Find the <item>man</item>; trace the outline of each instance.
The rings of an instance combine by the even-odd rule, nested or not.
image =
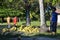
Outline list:
[[[55,35],[56,34],[57,24],[57,18],[58,12],[57,14],[56,9],[57,8],[53,7],[52,8],[51,20],[50,30],[52,35]]]

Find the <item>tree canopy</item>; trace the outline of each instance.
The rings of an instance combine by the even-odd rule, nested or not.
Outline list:
[[[25,12],[25,8],[26,8],[24,0],[0,0],[0,17],[4,17],[2,16],[7,17],[8,15],[12,17],[17,16],[21,18],[22,17],[23,18],[27,18],[24,16],[26,16]],[[30,6],[30,10],[28,11],[30,11],[30,15],[33,16],[30,18],[34,19],[39,20],[39,4],[38,0],[27,0],[27,2]],[[58,0],[44,0],[44,5],[45,9],[47,5],[46,3],[50,3],[51,2],[53,6],[57,4],[55,3],[59,3],[60,1]]]

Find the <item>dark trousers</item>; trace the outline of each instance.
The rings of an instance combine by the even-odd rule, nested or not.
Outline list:
[[[51,32],[56,32],[57,26],[57,22],[52,22],[51,20],[50,29]]]

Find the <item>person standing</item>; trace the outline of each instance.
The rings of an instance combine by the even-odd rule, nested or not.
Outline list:
[[[17,22],[17,18],[16,15],[13,19],[14,26],[16,27]]]
[[[7,20],[8,28],[10,28],[10,17],[8,15]]]
[[[54,7],[52,7],[52,12],[50,20],[51,20],[50,27],[51,34],[54,35],[56,34],[57,24],[57,17],[58,13],[56,12],[56,8]]]

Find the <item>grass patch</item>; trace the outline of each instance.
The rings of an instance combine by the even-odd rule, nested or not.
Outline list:
[[[31,26],[40,26],[40,21],[32,21],[31,24]],[[25,23],[26,25],[26,21],[21,21],[16,23],[19,25],[21,25]],[[49,27],[50,24],[50,21],[46,21],[46,23]],[[0,25],[7,25],[7,23],[0,23]],[[12,25],[13,25],[13,22],[9,23]]]

